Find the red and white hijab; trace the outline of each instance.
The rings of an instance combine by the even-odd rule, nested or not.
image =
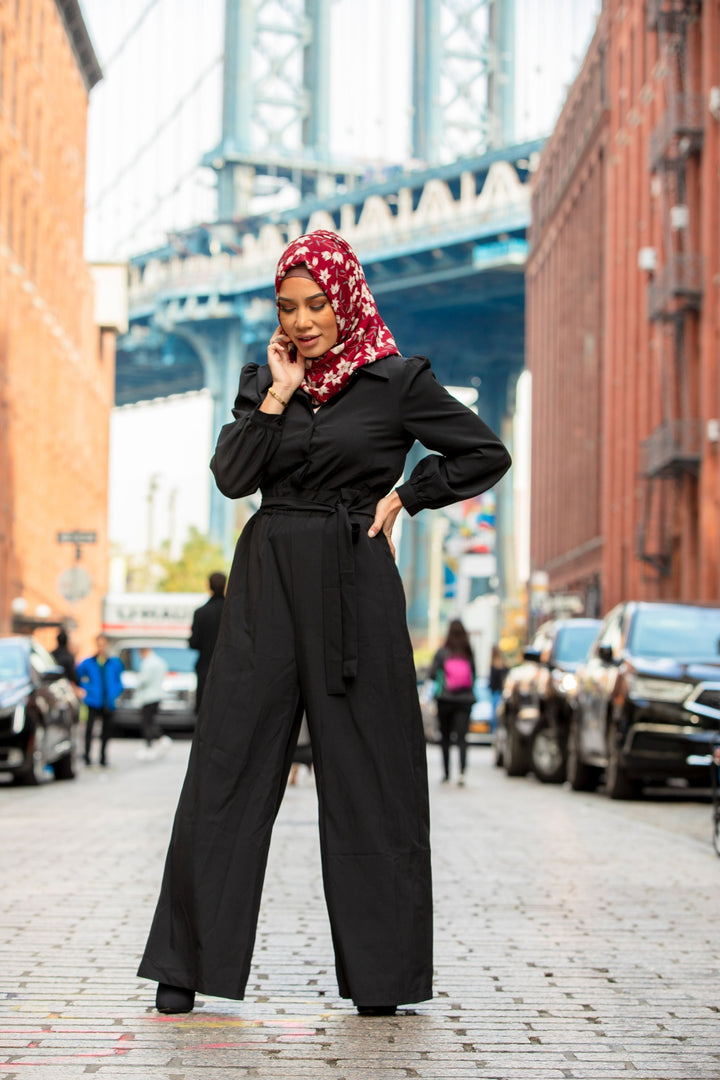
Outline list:
[[[338,342],[321,357],[306,361],[306,375],[302,387],[317,403],[324,404],[343,388],[355,370],[380,358],[398,353],[396,343],[380,315],[358,258],[348,243],[340,235],[324,230],[318,230],[293,240],[281,257],[276,272],[276,296],[286,275],[293,267],[306,267],[313,279],[328,297],[336,318],[338,329]]]

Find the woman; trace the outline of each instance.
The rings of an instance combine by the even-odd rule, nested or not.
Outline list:
[[[424,358],[403,359],[376,308],[360,265],[348,243],[334,233],[319,231],[292,241],[280,260],[275,280],[279,325],[269,344],[266,365],[245,365],[231,422],[221,430],[211,468],[224,495],[235,499],[261,489],[264,501],[240,537],[174,828],[161,893],[140,974],[159,982],[157,1006],[163,1012],[190,1011],[196,991],[242,1000],[248,976],[271,830],[284,790],[303,712],[308,718],[317,783],[324,886],[331,924],[339,990],[364,1012],[391,1014],[398,1004],[431,997],[432,935],[426,763],[413,659],[390,531],[402,506],[411,514],[471,496],[494,484],[510,466],[507,451],[484,423],[438,386]],[[392,491],[415,438],[440,453],[421,460],[406,483]]]
[[[460,768],[458,784],[463,787],[466,767],[467,753],[466,737],[469,727],[471,710],[474,702],[475,663],[468,635],[460,620],[453,620],[449,625],[446,641],[436,654],[431,665],[429,676],[436,684],[436,698],[444,771],[443,783],[450,782],[450,746],[453,734],[459,750]]]

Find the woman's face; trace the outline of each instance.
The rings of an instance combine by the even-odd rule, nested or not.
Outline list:
[[[303,277],[286,277],[281,284],[277,300],[280,327],[295,346],[299,355],[305,359],[319,358],[338,342],[338,328],[334,312],[326,295],[314,281]]]

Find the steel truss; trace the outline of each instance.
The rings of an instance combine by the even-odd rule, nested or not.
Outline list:
[[[513,58],[514,0],[415,0],[415,39],[413,93],[413,142],[415,156],[430,163],[447,161],[513,142],[513,105],[514,63]]]

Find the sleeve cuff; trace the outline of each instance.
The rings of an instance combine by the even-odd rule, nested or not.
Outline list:
[[[395,489],[402,502],[404,508],[410,516],[416,515],[422,508],[422,507],[414,491],[414,489],[410,481]]]
[[[285,412],[277,414],[261,412],[258,406],[251,414],[250,421],[252,425],[260,427],[279,428],[283,426],[285,417]]]

